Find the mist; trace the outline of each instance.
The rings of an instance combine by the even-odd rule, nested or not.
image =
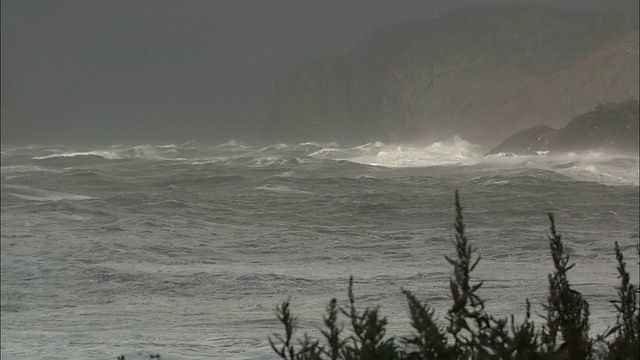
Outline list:
[[[587,353],[617,359],[621,351],[637,348],[624,322],[638,276],[640,151],[638,0],[1,0],[0,293],[0,359],[240,360],[277,358],[284,308],[299,322],[291,343],[298,353],[304,340],[322,358],[331,352],[321,331],[339,337],[341,357],[364,358],[373,353],[396,359],[419,358],[426,353],[480,357],[487,353],[576,358]],[[348,311],[356,305],[368,324],[361,329],[379,339],[370,354],[351,328],[337,334],[335,325],[362,323]],[[577,320],[570,324],[578,335],[564,343],[567,326],[540,317],[548,313]],[[448,320],[472,321],[486,319],[484,326],[457,332]],[[425,334],[422,324],[440,340],[419,346]],[[460,336],[487,340],[457,347]],[[569,274],[553,260],[570,256]],[[463,268],[481,255],[473,270]],[[597,335],[620,328],[605,339]]]
[[[63,143],[177,142],[188,140],[219,142],[232,138],[249,141],[257,138],[274,100],[275,84],[286,79],[299,65],[321,58],[344,55],[380,26],[437,16],[455,8],[483,4],[512,6],[530,3],[576,8],[587,11],[614,11],[621,8],[637,8],[637,2],[629,1],[428,1],[299,1],[285,0],[267,1],[100,1],[66,0],[56,1],[2,0],[2,144]]]

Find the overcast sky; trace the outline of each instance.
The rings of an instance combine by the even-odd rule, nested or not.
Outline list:
[[[274,96],[275,82],[284,80],[300,64],[327,56],[343,55],[380,25],[431,17],[457,7],[482,4],[505,5],[532,3],[605,9],[613,6],[637,6],[637,0],[557,0],[553,1],[451,0],[205,0],[152,0],[2,0],[1,99],[2,143],[7,144],[61,143],[178,142],[192,139],[214,143],[231,139],[252,139],[259,133]]]

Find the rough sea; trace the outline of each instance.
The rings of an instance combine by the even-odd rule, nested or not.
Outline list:
[[[333,143],[276,144],[265,148],[231,141],[220,146],[194,142],[160,145],[119,145],[89,148],[57,146],[1,147],[1,359],[113,359],[122,354],[129,359],[142,359],[158,353],[165,359],[274,359],[267,338],[281,329],[273,309],[289,297],[303,332],[317,333],[326,306],[333,296],[346,305],[348,277],[354,275],[356,300],[362,307],[378,305],[390,321],[388,334],[399,336],[409,334],[407,307],[400,288],[410,289],[434,308],[443,322],[450,305],[448,285],[452,270],[443,257],[454,254],[454,190],[459,189],[468,236],[482,258],[473,279],[484,282],[481,292],[491,313],[522,318],[528,298],[535,314],[542,314],[551,264],[547,238],[549,226],[547,213],[552,212],[575,267],[570,272],[571,283],[590,303],[593,336],[615,322],[613,305],[618,284],[613,241],[621,243],[634,284],[638,284],[639,160],[598,153],[582,154],[484,157],[481,149],[458,138],[425,146],[371,143],[349,148]]]

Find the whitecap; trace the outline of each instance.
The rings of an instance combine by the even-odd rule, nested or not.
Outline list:
[[[315,193],[302,190],[294,189],[287,187],[288,186],[278,185],[273,186],[271,185],[264,185],[254,188],[257,190],[274,192],[278,193],[293,194],[308,195],[312,195]]]
[[[31,159],[38,160],[42,160],[54,158],[68,158],[88,156],[100,157],[108,160],[121,159],[117,152],[113,151],[87,151],[83,152],[70,152],[54,153],[49,155],[41,156],[36,156]]]
[[[164,160],[165,158],[160,155],[159,151],[156,147],[149,145],[139,145],[131,148],[128,152],[129,154],[134,153],[130,157],[149,160]]]
[[[299,144],[295,146],[294,150],[306,153],[305,155],[312,153],[324,148],[338,148],[337,144],[335,144],[335,146],[328,145],[324,146],[318,143],[314,142],[305,142]]]
[[[303,142],[305,143],[300,143],[295,147],[307,147],[311,146],[318,147],[324,147],[318,143],[314,142]],[[337,144],[333,143],[331,143],[336,145],[333,147],[337,147]]]
[[[282,173],[272,176],[274,178],[293,178],[297,177],[294,171],[286,171]]]
[[[277,166],[280,165],[296,165],[300,163],[299,159],[290,157],[280,156],[272,156],[270,157],[261,157],[257,158],[252,161],[252,166],[257,167]]]
[[[259,153],[270,151],[281,151],[290,147],[288,145],[284,143],[277,143],[279,144],[272,145],[259,149],[258,152]]]
[[[177,145],[173,144],[168,144],[164,145],[159,145],[158,148],[165,149],[177,149],[178,147]]]
[[[335,153],[344,152],[344,149],[332,148],[322,148],[308,155],[309,157],[316,158],[327,158],[331,155]]]
[[[348,159],[353,162],[377,166],[392,167],[417,167],[458,164],[465,164],[468,160],[480,157],[477,151],[478,146],[470,143],[457,137],[444,141],[435,142],[423,147],[402,145],[386,145],[380,142],[370,143],[356,147],[366,151],[359,156]]]
[[[496,185],[500,186],[501,185],[505,185],[510,183],[510,181],[506,180],[500,180],[490,179],[483,182],[482,181],[482,185],[488,186],[491,185]]]
[[[490,154],[483,156],[488,159],[492,159],[496,158],[499,159],[507,157],[516,157],[517,155],[511,152],[499,152],[501,153]]]

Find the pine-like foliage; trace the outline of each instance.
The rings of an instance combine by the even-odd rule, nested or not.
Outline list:
[[[618,290],[618,299],[611,301],[613,303],[617,313],[616,323],[609,331],[604,334],[603,339],[614,334],[614,338],[609,344],[609,359],[632,359],[636,360],[640,359],[640,299],[638,295],[640,294],[640,289],[636,286],[630,283],[630,276],[627,270],[623,255],[617,242],[615,242],[615,251],[618,264],[617,268],[621,284]],[[640,246],[638,250],[640,256]]]
[[[549,275],[549,292],[548,303],[545,307],[547,311],[547,328],[543,330],[543,337],[547,350],[553,349],[557,342],[557,335],[561,335],[564,342],[561,347],[560,354],[571,359],[579,360],[592,358],[591,343],[589,336],[589,309],[588,304],[581,294],[571,288],[567,273],[576,264],[569,264],[569,256],[564,251],[561,235],[556,232],[553,214],[549,214],[549,219],[551,224],[549,241],[555,272]]]
[[[457,190],[455,196],[455,256],[445,258],[454,269],[449,285],[452,303],[446,315],[444,325],[438,322],[434,310],[406,289],[401,290],[406,298],[413,331],[411,335],[399,338],[386,335],[387,319],[381,316],[378,307],[357,310],[352,276],[349,281],[347,306],[339,307],[336,299],[332,299],[327,308],[320,339],[313,339],[306,334],[302,339],[294,341],[293,336],[296,329],[296,318],[291,314],[289,300],[276,308],[277,317],[284,328],[284,336],[275,334],[269,341],[274,352],[282,359],[329,359],[333,360],[422,359],[467,359],[471,360],[500,359],[527,360],[568,359],[639,359],[640,333],[640,307],[638,286],[631,284],[622,252],[616,242],[615,251],[621,283],[618,289],[618,299],[613,301],[617,314],[616,324],[608,331],[594,339],[590,338],[589,305],[583,295],[571,287],[567,272],[574,266],[565,252],[561,236],[556,230],[554,216],[549,214],[550,227],[549,244],[554,271],[549,276],[549,295],[543,307],[546,312],[544,324],[537,326],[531,319],[531,304],[527,299],[524,322],[516,323],[513,315],[507,319],[496,318],[485,310],[485,301],[477,294],[483,283],[472,281],[472,272],[480,261],[466,235],[461,206]],[[595,344],[605,342],[604,351],[595,351]],[[350,327],[346,330],[338,315],[343,315]]]

